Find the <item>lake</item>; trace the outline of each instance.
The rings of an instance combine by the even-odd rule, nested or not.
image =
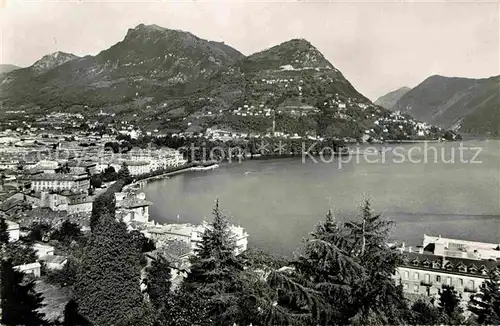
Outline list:
[[[415,245],[420,244],[424,233],[432,235],[496,243],[500,241],[500,140],[484,140],[459,143],[395,144],[373,146],[385,152],[367,156],[348,157],[320,160],[294,158],[263,160],[248,160],[241,163],[224,164],[217,170],[185,173],[168,179],[153,181],[147,184],[143,190],[148,200],[154,203],[150,210],[151,219],[161,223],[176,222],[179,214],[179,223],[197,223],[211,219],[211,210],[216,198],[220,200],[220,205],[231,218],[231,223],[242,225],[250,234],[249,245],[288,255],[293,251],[330,209],[339,220],[355,218],[364,200],[369,199],[375,212],[396,222],[391,235],[392,239]]]

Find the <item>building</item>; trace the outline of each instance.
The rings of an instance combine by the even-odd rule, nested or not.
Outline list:
[[[117,216],[121,218],[126,224],[133,221],[137,222],[146,223],[149,221],[149,207],[152,203],[145,200],[145,194],[143,193],[136,194],[132,193],[115,193],[116,207],[116,212]]]
[[[426,251],[433,251],[435,255],[473,259],[500,259],[500,243],[487,243],[454,239],[444,238],[440,236],[429,236],[424,234],[423,246]]]
[[[402,246],[399,250],[404,254],[403,263],[397,268],[395,276],[396,282],[402,285],[404,293],[431,296],[436,296],[444,286],[451,286],[462,295],[463,300],[468,301],[471,294],[475,293],[486,279],[491,271],[500,271],[500,260],[490,258],[495,254],[489,251],[498,251],[498,245],[437,237],[431,237],[424,235],[424,246],[415,248]]]
[[[58,192],[52,192],[42,191],[40,194],[40,207],[47,207],[54,211],[67,211],[69,215],[73,214],[82,213],[89,213],[92,211],[93,203],[93,197],[88,195],[86,192],[76,193],[71,192],[67,190],[65,190]]]
[[[171,224],[149,228],[144,232],[146,236],[152,239],[158,248],[162,247],[166,244],[172,241],[180,241],[188,243],[193,253],[198,247],[206,228],[210,226],[205,221],[202,225],[180,224]],[[230,227],[237,246],[234,253],[237,255],[241,253],[247,249],[248,241],[248,234],[242,227],[231,225]]]
[[[58,174],[39,173],[31,175],[23,176],[22,179],[30,183],[31,183],[31,189],[36,191],[51,190],[55,191],[60,190],[87,191],[90,186],[90,179],[86,173],[82,174]]]

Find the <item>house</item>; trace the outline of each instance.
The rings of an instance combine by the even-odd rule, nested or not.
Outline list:
[[[33,263],[26,264],[15,266],[14,265],[14,270],[25,273],[26,274],[31,274],[36,277],[40,277],[41,273],[41,266],[39,262],[35,262]]]
[[[146,223],[149,221],[149,207],[152,203],[145,200],[145,194],[143,193],[136,194],[132,193],[115,193],[116,205],[116,213],[126,224],[133,221],[137,222]]]
[[[53,255],[54,254],[50,255],[46,255],[39,258],[39,261],[44,262],[45,265],[48,269],[53,270],[61,270],[67,262],[67,257],[63,256]]]

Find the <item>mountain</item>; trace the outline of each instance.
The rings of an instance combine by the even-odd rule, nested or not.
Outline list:
[[[153,25],[140,24],[133,29],[129,29],[124,39],[120,42],[94,56],[88,56],[81,58],[71,58],[62,54],[45,56],[32,66],[6,75],[0,82],[4,106],[30,105],[43,108],[54,107],[65,107],[74,105],[105,106],[129,102],[145,96],[159,99],[175,95],[182,95],[191,88],[196,89],[199,85],[207,80],[222,67],[244,57],[240,52],[224,44],[201,39],[188,32],[168,29]],[[58,65],[50,69],[51,64]]]
[[[6,64],[0,64],[0,74],[8,73],[15,70],[22,68],[14,65]]]
[[[412,89],[408,87],[402,87],[398,89],[388,93],[378,98],[374,103],[375,104],[383,107],[387,109],[392,109],[402,96]]]
[[[464,132],[485,133],[498,132],[500,125],[497,119],[492,119],[500,114],[499,108],[500,98],[500,76],[481,79],[447,77],[436,75],[428,78],[401,97],[393,108],[409,114],[417,119],[446,128],[459,129]]]
[[[37,74],[42,74],[63,64],[69,61],[79,58],[79,57],[73,54],[57,51],[57,52],[50,54],[44,56],[33,64],[30,68]]]

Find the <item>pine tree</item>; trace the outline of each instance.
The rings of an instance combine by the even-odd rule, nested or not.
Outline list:
[[[7,223],[4,217],[0,217],[0,244],[6,244],[9,242],[9,238],[8,227]]]
[[[213,209],[213,214],[214,218],[212,223],[208,225],[203,234],[202,239],[191,260],[191,267],[187,277],[185,280],[184,285],[188,291],[197,291],[202,299],[206,299],[210,301],[210,312],[214,319],[231,324],[237,313],[234,307],[238,298],[237,294],[241,287],[239,280],[239,274],[243,269],[242,260],[235,255],[236,243],[229,226],[228,217],[220,211],[218,199]]]
[[[49,323],[44,319],[45,315],[37,311],[42,307],[43,298],[41,294],[37,293],[34,289],[35,285],[34,281],[24,281],[24,273],[14,270],[11,260],[2,260],[1,277],[1,309],[2,313],[1,322],[2,325],[8,325],[19,326],[17,325],[44,326]]]
[[[171,271],[170,264],[164,256],[158,256],[158,258],[153,261],[150,266],[147,270],[147,290],[150,300],[154,307],[158,308],[163,305],[166,297],[170,294],[171,282]]]
[[[477,321],[481,324],[500,325],[500,275],[498,271],[491,271],[489,277],[489,279],[483,282],[478,293],[472,296],[469,303],[469,310],[477,316]]]
[[[140,289],[140,254],[136,244],[128,232],[125,223],[117,222],[113,216],[106,214],[100,216],[96,225],[85,248],[74,288],[75,298],[79,305],[81,312],[93,323],[101,326],[122,324],[129,311],[142,303],[142,295]]]

